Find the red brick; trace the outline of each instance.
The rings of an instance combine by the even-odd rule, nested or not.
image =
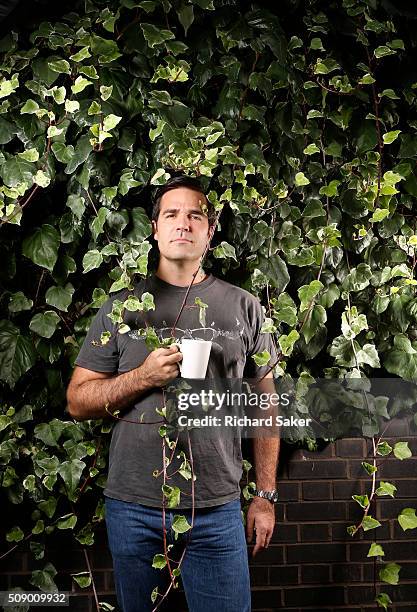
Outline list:
[[[251,553],[253,549],[253,545],[249,547],[249,558],[251,564],[270,565],[278,565],[284,563],[284,551],[283,546],[270,545],[269,547],[263,550],[257,554],[255,558],[251,558]]]
[[[300,498],[300,487],[298,483],[296,483],[285,481],[280,481],[277,486],[280,501],[298,501]]]
[[[328,524],[315,524],[305,524],[300,526],[301,532],[301,542],[317,542],[319,543],[330,539],[329,526]]]
[[[349,439],[341,439],[336,441],[336,447],[335,451],[337,457],[348,458],[362,458],[366,457],[367,453],[366,445],[365,440],[361,438],[357,439]]]
[[[301,581],[303,585],[308,584],[318,584],[316,583],[326,584],[330,582],[330,565],[315,565],[307,565],[301,566],[301,575],[302,579]]]
[[[289,606],[296,605],[306,606],[317,605],[325,605],[330,603],[333,605],[340,605],[344,603],[344,591],[343,587],[333,587],[311,587],[295,589],[284,589],[284,603]]]
[[[275,525],[273,534],[270,542],[276,543],[281,542],[287,542],[296,543],[298,540],[298,529],[297,525],[290,525],[284,522],[282,523],[278,523]]]
[[[292,479],[314,479],[337,478],[347,478],[347,463],[343,460],[335,459],[337,460],[294,461],[289,464],[289,477]]]
[[[304,502],[288,504],[287,509],[287,518],[291,521],[303,521],[308,522],[313,520],[322,521],[327,521],[346,518],[346,507],[345,502],[336,502]]]
[[[331,483],[327,481],[328,482],[305,482],[302,484],[303,498],[305,500],[331,500]]]
[[[281,589],[271,588],[269,589],[252,589],[252,605],[254,609],[265,608],[269,610],[281,610]]]
[[[345,481],[337,481],[333,482],[333,495],[334,499],[338,499],[351,500],[353,495],[359,494],[360,495],[366,492],[366,483],[362,481],[358,480],[349,480]]]
[[[309,563],[346,561],[346,546],[343,544],[322,543],[324,544],[303,544],[294,546],[290,545],[287,546],[287,563]]]
[[[281,585],[283,586],[291,584],[299,584],[299,570],[297,566],[293,566],[283,565],[285,566],[271,567],[270,570],[270,584],[274,586]]]
[[[347,584],[354,582],[361,581],[362,579],[361,564],[357,563],[357,564],[350,563],[348,564],[332,564],[332,578],[333,582]]]

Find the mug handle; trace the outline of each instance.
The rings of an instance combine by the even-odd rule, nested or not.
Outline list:
[[[177,346],[179,351],[181,352],[181,343],[179,342],[175,342],[170,345],[171,346]],[[181,375],[182,373],[182,366],[181,362],[178,362],[178,365],[179,369]]]

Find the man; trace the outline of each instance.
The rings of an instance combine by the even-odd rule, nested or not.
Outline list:
[[[120,335],[108,316],[117,295],[109,299],[95,317],[79,355],[67,395],[69,412],[77,420],[102,418],[117,410],[119,418],[112,432],[108,482],[104,493],[106,497],[106,523],[113,560],[118,600],[123,612],[144,612],[154,609],[149,597],[156,585],[161,595],[166,589],[166,573],[151,567],[154,555],[162,552],[162,506],[161,479],[152,474],[162,468],[161,440],[156,409],[162,405],[162,389],[179,376],[179,363],[183,357],[176,346],[148,351],[142,336],[134,330],[152,325],[161,337],[168,337],[194,273],[199,270],[176,328],[176,338],[189,337],[213,340],[207,376],[223,378],[262,377],[268,367],[256,367],[251,355],[263,350],[274,352],[269,334],[261,334],[262,310],[258,300],[245,291],[200,270],[201,258],[214,229],[215,214],[197,179],[184,176],[171,179],[158,192],[152,216],[154,239],[158,242],[159,262],[156,274],[134,287],[138,297],[147,290],[155,297],[155,310],[145,313],[125,313],[125,321],[132,331]],[[195,439],[192,449],[195,474],[194,524],[181,568],[181,576],[190,612],[248,612],[250,608],[250,591],[246,544],[241,516],[239,482],[242,472],[242,458],[239,440],[214,439],[208,436]],[[247,533],[249,541],[256,530],[256,542],[253,554],[268,546],[275,523],[274,505],[267,497],[274,497],[279,440],[275,438],[254,438],[254,457],[258,495],[251,501],[247,519]],[[171,527],[174,514],[183,514],[191,521],[191,485],[177,473],[182,457],[175,452],[170,470],[169,486],[178,485],[185,492],[177,509],[166,512],[168,542],[174,544]],[[269,372],[258,385],[258,392],[274,392],[272,376]],[[206,325],[201,326],[195,296],[207,304]],[[109,342],[101,347],[96,345],[103,330],[112,333]]]

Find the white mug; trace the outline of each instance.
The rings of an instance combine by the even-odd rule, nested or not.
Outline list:
[[[182,361],[178,363],[182,378],[195,379],[202,379],[206,377],[207,368],[209,360],[212,343],[213,342],[204,340],[184,338],[174,344],[179,348],[179,349],[183,356]]]

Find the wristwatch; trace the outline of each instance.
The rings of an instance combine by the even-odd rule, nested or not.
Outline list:
[[[276,503],[278,500],[278,494],[277,490],[268,491],[255,489],[254,491],[254,495],[268,500],[273,503]]]

